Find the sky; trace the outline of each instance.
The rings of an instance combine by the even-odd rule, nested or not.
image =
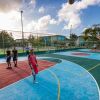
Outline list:
[[[68,0],[0,0],[0,29],[5,30],[12,30],[21,31],[21,15],[20,11],[23,10],[23,30],[26,32],[30,32],[44,34],[42,33],[51,34],[59,34],[67,36],[71,35],[70,34],[70,30],[71,28],[71,33],[74,33],[78,35],[82,34],[83,30],[86,28],[90,27],[95,24],[100,24],[100,0],[75,0],[74,4],[72,5],[71,6],[68,2]],[[16,37],[18,37],[17,33],[15,33],[16,35]],[[26,35],[27,37],[27,34]]]

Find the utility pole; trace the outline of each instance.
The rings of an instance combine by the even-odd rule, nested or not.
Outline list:
[[[37,32],[37,51],[39,51],[39,36]]]
[[[72,32],[72,26],[71,24],[70,31],[70,35]]]
[[[21,25],[22,31],[21,29],[22,33],[22,41],[23,51],[24,53],[24,38],[23,25],[23,17],[22,19],[23,15],[23,11],[21,9],[20,13],[21,11]]]
[[[3,46],[2,46],[4,50],[4,55],[5,53],[5,49],[4,40],[4,36],[2,32],[2,38]]]
[[[72,44],[71,36],[72,32],[72,24],[70,27],[70,47]]]

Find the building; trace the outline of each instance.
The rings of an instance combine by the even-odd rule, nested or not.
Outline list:
[[[68,40],[65,36],[61,35],[53,35],[51,36],[44,36],[40,37],[43,42],[44,42],[46,46],[53,46],[62,45],[66,45],[66,43]]]
[[[79,46],[84,46],[85,45],[85,41],[83,37],[84,36],[79,36],[76,41],[76,45]]]

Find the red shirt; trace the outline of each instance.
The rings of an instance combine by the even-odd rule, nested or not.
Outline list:
[[[36,65],[37,63],[36,56],[34,54],[30,54],[28,57],[29,63]]]

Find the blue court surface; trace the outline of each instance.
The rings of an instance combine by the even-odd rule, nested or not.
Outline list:
[[[79,51],[88,52],[96,52],[94,51],[96,50],[94,50],[88,49],[78,49]],[[100,50],[97,50],[96,51],[97,51],[100,53]]]
[[[0,92],[0,100],[99,100],[99,88],[97,84],[97,83],[93,77],[90,73],[80,66],[72,62],[59,59],[61,60],[61,62],[47,69],[40,72],[39,73],[37,77],[37,79],[38,83],[33,83],[33,79],[32,76],[30,76],[12,84],[8,86],[1,89]],[[52,57],[51,59],[53,59]]]
[[[23,57],[18,57],[18,61],[28,60],[27,59],[27,57],[25,56]],[[5,63],[6,62],[6,58],[0,58],[0,63]]]
[[[62,52],[54,53],[57,54],[70,56],[80,57],[92,59],[100,60],[100,53],[91,53],[87,52],[89,53],[84,52],[85,51],[88,51],[88,49],[84,50],[86,49],[83,49],[79,51],[84,51],[82,52],[85,54],[88,54],[86,56],[76,55],[72,54],[74,53],[78,54],[76,53],[83,53],[81,52],[77,51],[72,51]]]

